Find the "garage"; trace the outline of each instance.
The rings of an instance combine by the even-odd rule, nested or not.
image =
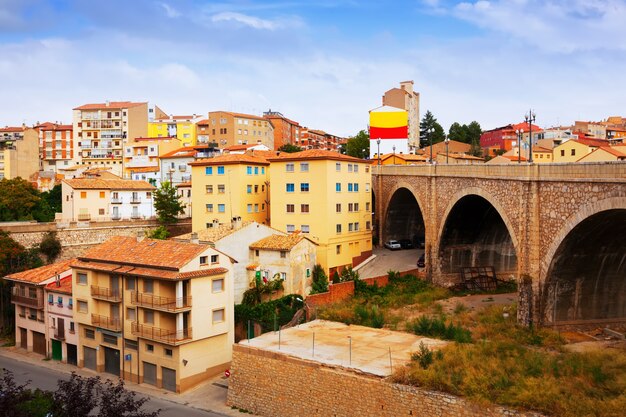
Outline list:
[[[46,344],[45,335],[42,333],[37,332],[33,331],[32,333],[33,337],[33,352],[44,355],[46,355]]]
[[[105,371],[106,372],[120,377],[120,354],[119,350],[110,348],[108,347],[104,347]]]
[[[157,386],[156,385],[156,380],[157,382],[156,374],[157,368],[155,364],[152,364],[147,362],[143,362],[143,382],[149,384]]]
[[[77,345],[67,343],[67,363],[73,365],[77,366]]]
[[[162,380],[163,388],[170,391],[176,392],[176,370],[162,367]]]
[[[87,347],[84,347],[83,353],[84,361],[84,367],[96,371],[97,369],[96,364],[97,366],[97,362],[96,357],[97,359],[96,349]]]

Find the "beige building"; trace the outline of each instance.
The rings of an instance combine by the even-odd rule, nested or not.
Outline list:
[[[608,141],[604,140],[584,138],[585,139],[569,140],[555,147],[552,151],[553,155],[552,160],[557,163],[572,162],[576,162],[580,159],[599,147],[608,146]]]
[[[460,153],[453,153],[447,154],[444,152],[438,152],[435,161],[438,164],[481,164],[485,162],[483,158],[477,157],[471,155]]]
[[[592,162],[615,161],[622,161],[626,160],[626,154],[625,154],[619,150],[619,147],[615,147],[603,146],[596,149],[579,159],[577,162]],[[624,148],[626,152],[626,147],[621,147]]]
[[[76,324],[74,320],[73,313],[72,274],[68,264],[67,272],[63,278],[59,277],[45,286],[45,292],[44,296],[47,301],[46,312],[46,323],[47,327],[46,338],[49,349],[49,355],[51,359],[74,365],[77,365],[77,359],[78,335],[76,331]]]
[[[182,141],[175,137],[138,137],[124,145],[124,155],[123,160],[124,178],[148,180],[153,179],[156,186],[161,183],[161,172],[160,157],[182,147]]]
[[[144,383],[175,392],[183,392],[212,376],[223,372],[228,369],[232,354],[234,313],[231,258],[207,245],[127,237],[116,237],[89,250],[73,264],[74,294],[79,335],[78,366],[116,375],[133,382]]]
[[[0,179],[4,178],[11,179],[18,177],[25,179],[31,178],[29,177],[39,171],[39,143],[38,130],[24,126],[18,127],[8,127],[0,128]]]
[[[221,111],[208,112],[208,128],[204,125],[207,121],[200,121],[198,124],[198,137],[208,134],[209,142],[214,143],[221,149],[232,145],[255,144],[262,144],[266,146],[270,149],[274,149],[274,127],[271,121],[258,116],[246,114]],[[208,129],[207,133],[202,128]]]
[[[418,149],[420,145],[419,139],[420,135],[419,93],[413,91],[414,82],[412,80],[400,82],[400,88],[394,88],[385,92],[382,99],[383,106],[390,106],[406,110],[408,114],[408,137],[409,149]]]

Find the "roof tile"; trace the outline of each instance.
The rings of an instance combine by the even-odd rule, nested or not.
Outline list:
[[[5,279],[36,284],[40,283],[70,269],[72,263],[76,259],[71,259],[52,264],[16,273],[6,276]]]

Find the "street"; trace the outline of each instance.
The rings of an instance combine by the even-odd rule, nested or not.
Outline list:
[[[0,368],[6,368],[14,373],[16,383],[21,384],[30,381],[29,388],[33,389],[37,388],[52,391],[56,390],[58,379],[69,379],[68,374],[56,371],[50,369],[11,359],[4,356],[0,356]],[[225,417],[224,414],[204,411],[158,398],[153,397],[144,405],[144,409],[152,411],[160,408],[162,410],[160,416],[165,417]],[[144,393],[137,392],[138,396],[146,396]]]

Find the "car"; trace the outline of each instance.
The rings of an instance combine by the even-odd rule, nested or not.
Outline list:
[[[412,241],[409,239],[400,239],[399,242],[401,246],[402,249],[411,249],[414,247]]]
[[[390,240],[386,242],[385,241],[384,245],[387,249],[392,250],[397,250],[401,249],[401,244],[396,240]]]
[[[422,253],[418,259],[417,262],[417,267],[420,268],[425,268],[425,253]]]

